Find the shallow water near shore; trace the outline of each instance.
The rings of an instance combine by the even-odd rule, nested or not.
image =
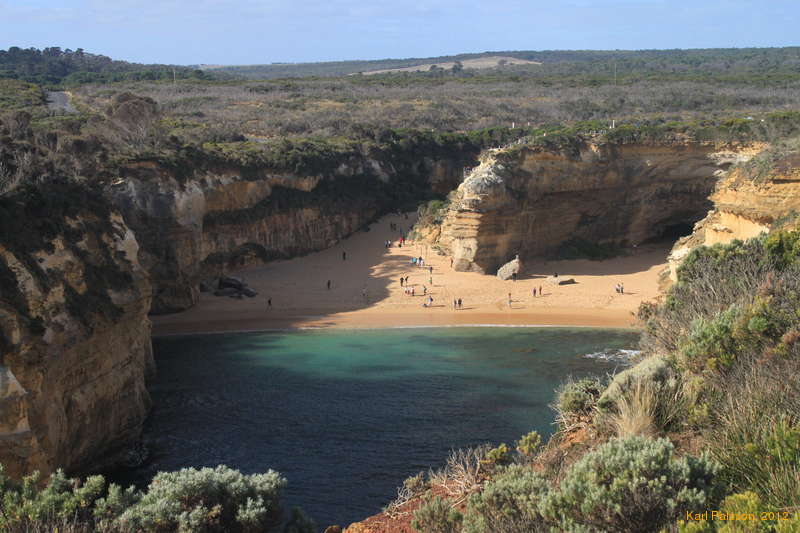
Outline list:
[[[605,374],[619,368],[618,362],[584,356],[607,350],[634,348],[639,335],[635,331],[580,328],[416,328],[377,330],[336,330],[235,334],[161,338],[154,341],[158,372],[150,387],[155,406],[145,428],[145,439],[153,456],[146,466],[121,476],[118,481],[145,485],[156,471],[225,464],[249,474],[275,468],[289,480],[285,503],[300,506],[323,527],[332,524],[347,525],[377,512],[394,497],[396,488],[407,476],[442,464],[451,448],[512,441],[534,428],[544,435],[552,434],[554,415],[549,407],[556,387],[569,375]]]

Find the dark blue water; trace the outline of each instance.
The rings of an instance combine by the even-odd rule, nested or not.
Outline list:
[[[549,436],[555,414],[549,409],[555,388],[569,375],[601,374],[614,371],[614,364],[583,356],[603,349],[635,347],[637,334],[623,330],[547,328],[444,328],[215,335],[157,339],[155,345],[158,374],[151,386],[155,407],[144,432],[154,457],[150,464],[134,473],[133,480],[146,483],[156,471],[226,464],[251,474],[273,468],[289,479],[288,504],[300,506],[322,526],[336,523],[345,525],[377,512],[391,500],[405,477],[442,464],[450,449],[485,443],[511,442],[532,429]]]

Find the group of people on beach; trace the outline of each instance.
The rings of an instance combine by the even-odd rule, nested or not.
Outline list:
[[[619,283],[615,285],[615,291],[620,294],[624,294],[624,287],[622,283]]]
[[[462,309],[463,307],[463,303],[461,298],[458,298],[453,300],[453,308],[456,309]]]

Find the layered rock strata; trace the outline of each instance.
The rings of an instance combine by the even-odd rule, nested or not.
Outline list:
[[[152,313],[168,313],[188,309],[198,301],[200,282],[205,278],[217,277],[239,267],[275,259],[293,257],[326,248],[365,226],[377,216],[403,203],[436,191],[450,191],[463,177],[463,168],[472,160],[468,154],[463,158],[439,159],[421,156],[417,161],[395,162],[365,157],[353,157],[327,172],[311,175],[274,172],[264,169],[218,168],[193,170],[188,177],[180,177],[156,164],[142,164],[128,169],[125,176],[110,186],[110,195],[141,243],[140,262],[150,274],[153,287]]]
[[[145,271],[138,262],[138,243],[118,213],[97,214],[85,209],[64,218],[39,223],[34,219],[20,221],[20,226],[0,236],[0,442],[0,461],[11,476],[18,477],[36,470],[46,474],[60,467],[72,472],[97,471],[115,462],[140,435],[141,428],[150,407],[150,398],[145,386],[145,376],[154,370],[148,314],[151,292]]]
[[[566,243],[588,243],[592,246],[631,246],[668,234],[671,226],[699,221],[711,206],[708,197],[717,181],[733,163],[743,159],[737,149],[721,149],[709,144],[677,143],[624,145],[586,143],[574,149],[556,152],[537,147],[521,145],[489,152],[451,196],[451,204],[440,231],[434,238],[442,251],[453,257],[455,270],[494,273],[495,269],[518,254],[523,258],[554,254]]]
[[[688,254],[696,247],[752,238],[780,226],[795,224],[800,213],[800,155],[794,154],[773,163],[773,168],[761,176],[755,176],[745,167],[735,169],[719,182],[710,198],[714,205],[705,218],[696,224],[691,235],[681,239],[676,242],[669,257],[671,281],[677,281],[677,269]]]

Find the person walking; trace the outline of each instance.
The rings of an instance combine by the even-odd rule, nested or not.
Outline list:
[[[404,279],[402,276],[400,279],[400,286],[403,287],[404,285]]]
[[[538,292],[540,297],[543,296],[543,290],[542,286],[539,286],[539,290]]]
[[[428,296],[428,303],[429,307],[431,307],[433,302],[433,300],[432,296]]]
[[[450,261],[450,268],[452,269],[454,264],[454,260],[451,256]]]
[[[512,296],[510,292],[508,294],[508,305],[510,309],[512,305]]]
[[[535,286],[532,290],[532,296],[535,298],[537,294],[537,290]]]
[[[423,286],[423,295],[426,295],[427,293],[427,288],[424,284]]]

